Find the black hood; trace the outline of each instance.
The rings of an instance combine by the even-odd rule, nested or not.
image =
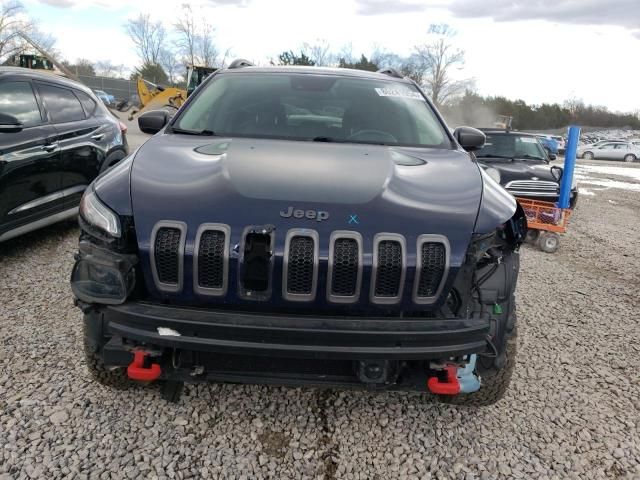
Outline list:
[[[528,160],[492,160],[489,158],[481,158],[477,160],[486,166],[499,170],[501,177],[501,184],[505,184],[510,181],[515,180],[537,180],[558,182],[562,172],[562,167],[551,165],[544,162],[539,162]],[[553,168],[558,170],[556,176],[552,171]]]

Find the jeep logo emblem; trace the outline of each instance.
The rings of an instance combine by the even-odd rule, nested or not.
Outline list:
[[[329,219],[329,213],[325,211],[306,210],[299,209],[295,209],[290,206],[286,211],[280,211],[280,216],[283,218],[292,218],[301,219],[305,218],[311,220],[315,220],[319,222]]]

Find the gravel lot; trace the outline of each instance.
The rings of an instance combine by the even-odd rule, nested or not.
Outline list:
[[[73,307],[68,281],[77,239],[77,227],[69,224],[53,227],[0,245],[0,478],[286,478],[640,478],[640,296],[640,190],[604,189],[599,185],[581,198],[570,229],[558,253],[550,256],[528,246],[523,249],[519,290],[520,356],[509,394],[496,406],[475,410],[435,405],[419,394],[358,392],[223,385],[189,386],[179,405],[165,403],[153,387],[122,392],[109,390],[89,381],[82,354],[80,312]],[[601,179],[607,175],[590,173],[589,177]]]

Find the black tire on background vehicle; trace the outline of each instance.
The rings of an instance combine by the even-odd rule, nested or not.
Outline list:
[[[592,160],[594,159],[594,155],[592,152],[588,151],[586,152],[584,152],[582,156],[583,159]]]
[[[625,162],[630,163],[635,162],[637,159],[635,155],[633,154],[627,154],[626,156],[625,154],[624,160]]]
[[[88,339],[88,335],[86,329],[83,333],[85,358],[88,370],[93,380],[103,385],[120,390],[125,390],[135,385],[127,376],[124,368],[113,369],[109,369],[105,367],[96,348]]]
[[[103,162],[100,169],[100,174],[101,174],[115,165],[126,156],[124,151],[118,150],[119,151],[112,152]]]
[[[534,229],[529,229],[525,237],[525,242],[529,243],[530,244],[535,245],[538,239],[540,234],[540,230]]]
[[[555,253],[559,249],[560,243],[560,238],[558,234],[554,232],[542,232],[538,239],[538,246],[543,252],[550,253]]]

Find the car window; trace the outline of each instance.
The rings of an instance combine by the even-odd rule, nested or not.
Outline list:
[[[85,113],[88,118],[95,112],[97,105],[95,101],[88,95],[82,92],[75,91],[76,96],[77,96],[81,103]]]
[[[625,144],[617,144],[616,146],[615,144],[615,149],[622,150],[627,150],[628,148],[629,147]]]
[[[484,146],[475,155],[480,158],[489,157],[526,158],[541,160],[546,160],[547,158],[544,150],[536,137],[524,136],[520,136],[516,134],[486,134],[486,141]]]
[[[201,90],[176,121],[175,127],[190,131],[212,130],[216,135],[301,140],[309,140],[398,145],[451,147],[448,136],[431,108],[417,88],[410,84],[374,79],[324,75],[276,73],[231,73],[218,75]]]
[[[53,123],[63,123],[85,119],[85,114],[80,102],[71,90],[44,84],[40,84],[39,89],[44,101],[47,110]]]
[[[23,81],[9,81],[0,83],[0,110],[4,113],[15,117],[26,127],[38,125],[42,122],[40,111],[30,83]]]

